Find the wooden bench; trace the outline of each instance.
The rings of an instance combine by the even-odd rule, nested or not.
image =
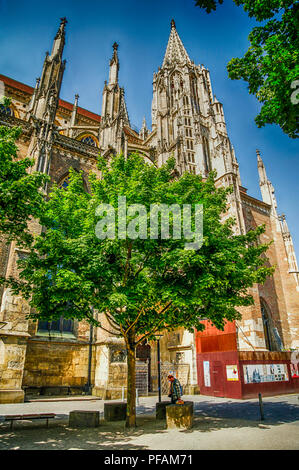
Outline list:
[[[19,420],[27,420],[42,419],[46,419],[47,426],[48,428],[49,420],[55,418],[56,414],[54,413],[41,413],[37,414],[33,414],[15,415],[6,415],[5,417],[5,421],[9,421],[11,422],[10,427],[11,430],[13,427],[13,422]]]

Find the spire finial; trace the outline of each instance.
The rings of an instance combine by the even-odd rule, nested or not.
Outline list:
[[[171,29],[167,46],[162,66],[162,68],[167,65],[175,63],[179,63],[183,64],[186,63],[191,64],[191,61],[183,44],[177,32],[174,19],[171,19]]]
[[[263,162],[260,154],[260,150],[258,149],[256,149],[256,152],[258,164],[259,166],[263,166]]]
[[[115,59],[113,60],[118,60],[117,51],[119,46],[115,41],[112,47],[113,47],[113,53],[112,60]]]
[[[118,77],[119,63],[117,51],[118,47],[119,47],[117,43],[115,41],[112,47],[113,47],[113,53],[112,57],[110,61],[109,80],[108,85],[109,83],[109,85],[118,83]]]
[[[61,18],[60,19],[60,24],[59,28],[55,37],[55,40],[63,38],[64,41],[65,31],[65,26],[68,22],[66,18],[67,17],[63,17]]]

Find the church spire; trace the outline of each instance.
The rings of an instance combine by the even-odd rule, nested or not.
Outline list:
[[[145,140],[147,137],[149,133],[149,131],[147,127],[146,122],[145,116],[144,115],[141,131],[140,129],[139,135],[142,140]]]
[[[260,155],[260,152],[257,148],[256,152],[257,156],[257,160],[259,176],[260,186],[261,186],[267,183],[268,181],[264,164],[262,159]]]
[[[260,185],[263,202],[264,202],[272,206],[272,211],[276,213],[277,204],[275,195],[275,191],[273,186],[270,180],[268,179],[263,161],[260,155],[260,151],[256,149],[258,168]]]
[[[120,87],[118,81],[119,61],[117,52],[118,48],[116,41],[113,45],[113,55],[110,61],[109,76],[108,85],[106,80],[103,91],[100,133],[100,146],[104,153],[113,149],[116,153],[120,153],[122,150],[126,155],[126,138],[124,128],[126,126],[130,126],[130,123],[125,100],[124,89]]]
[[[59,102],[59,97],[66,61],[62,59],[63,51],[65,43],[65,26],[67,22],[66,18],[61,18],[59,28],[54,39],[51,55],[47,51],[40,80],[37,81],[36,88],[28,109],[27,118],[35,123],[35,133],[30,145],[30,151],[33,157],[36,161],[36,170],[42,172],[48,173],[49,172],[52,149],[53,136],[55,131],[54,123]]]
[[[45,120],[52,124],[54,121],[58,104],[60,91],[65,67],[66,61],[62,59],[63,51],[65,43],[65,26],[67,22],[66,18],[61,18],[60,22],[60,26],[54,40],[51,54],[50,56],[48,51],[45,58],[41,77],[33,97],[33,101],[30,106],[30,111],[28,114],[28,120],[31,116],[36,118]]]
[[[191,64],[191,61],[183,44],[177,32],[175,22],[172,18],[171,23],[171,30],[164,58],[162,67],[168,64],[179,63],[187,63]]]
[[[113,45],[113,55],[111,60],[110,61],[109,80],[108,86],[109,85],[113,85],[118,83],[118,79],[119,63],[117,51],[118,49],[118,44],[115,42]]]
[[[70,128],[69,133],[70,137],[73,137],[73,133],[74,131],[73,127],[75,126],[76,122],[77,110],[78,106],[79,94],[75,94],[75,100],[73,106],[72,115],[71,113]]]
[[[50,57],[52,58],[57,55],[62,56],[63,48],[64,50],[65,40],[65,26],[67,23],[67,19],[64,17],[60,19],[60,26],[58,30],[54,39],[51,55]]]

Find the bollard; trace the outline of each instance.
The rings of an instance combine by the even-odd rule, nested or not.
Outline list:
[[[263,404],[262,397],[261,393],[258,394],[259,398],[259,402],[260,414],[261,418],[259,419],[263,420],[265,419],[264,417],[264,413]]]

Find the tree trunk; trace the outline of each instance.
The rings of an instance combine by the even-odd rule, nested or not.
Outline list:
[[[136,361],[135,354],[136,350],[135,341],[135,334],[133,330],[128,333],[127,354],[127,406],[126,427],[131,428],[136,426]]]

